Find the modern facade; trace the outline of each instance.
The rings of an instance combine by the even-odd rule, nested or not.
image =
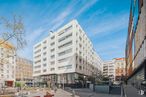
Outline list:
[[[134,86],[138,89],[142,88],[143,87],[142,83],[146,80],[146,0],[131,0],[131,7],[129,19],[128,35],[127,39],[126,48],[126,67],[127,81],[128,83],[133,85]]]
[[[103,69],[102,73],[103,71],[103,76],[106,77],[110,78],[110,80],[115,80],[115,65],[114,60],[109,60],[111,61],[105,61],[103,65]]]
[[[15,58],[16,60],[15,55],[16,55],[15,48],[12,44],[8,42],[4,42],[4,40],[0,40],[0,87],[5,86],[10,86],[10,87],[14,86],[15,78],[15,67],[16,65]]]
[[[115,80],[118,81],[124,80],[124,79],[126,75],[126,65],[125,58],[116,58],[114,59],[115,61]]]
[[[95,75],[96,76],[101,73],[102,67],[102,61],[100,57],[98,56],[94,50],[93,45],[89,38],[88,38],[86,34],[76,20],[73,20],[67,24],[59,29],[55,32],[51,32],[49,36],[40,42],[35,45],[34,44],[33,53],[33,76],[36,77],[43,77],[46,81],[51,80],[52,82],[59,83],[73,84],[80,81],[80,79],[83,79],[88,80],[88,77],[91,76]]]
[[[33,77],[32,78],[33,70],[33,65],[32,61],[29,60],[24,58],[18,57],[16,59],[16,73],[17,71],[16,76],[16,81],[23,81],[27,82],[32,81]]]
[[[125,58],[115,58],[109,61],[105,61],[103,65],[103,70],[102,70],[104,78],[105,77],[107,77],[111,79],[109,80],[117,81],[121,81],[121,77],[124,77],[126,74],[125,66],[126,68]]]

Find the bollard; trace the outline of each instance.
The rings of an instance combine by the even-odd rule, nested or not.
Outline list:
[[[75,92],[73,88],[72,93],[72,97],[75,97]]]
[[[55,95],[48,93],[50,92],[46,92],[46,95],[43,97],[53,97]]]

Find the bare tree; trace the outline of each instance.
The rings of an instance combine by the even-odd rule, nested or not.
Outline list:
[[[4,17],[0,17],[0,39],[1,37],[2,41],[0,41],[0,46],[5,45],[3,44],[7,44],[8,41],[10,41],[14,44],[15,44],[14,46],[15,48],[10,47],[11,52],[13,52],[15,53],[12,53],[12,56],[11,53],[7,52],[9,54],[5,54],[7,55],[3,57],[0,57],[0,67],[2,67],[1,65],[3,65],[5,60],[6,60],[10,57],[12,57],[16,56],[16,50],[23,48],[26,44],[26,42],[24,38],[25,33],[24,26],[22,19],[22,17],[14,15],[12,18],[12,20],[9,20]],[[4,94],[5,92],[5,88],[3,86],[2,90]]]
[[[1,33],[1,37],[3,41],[1,43],[0,41],[0,45],[6,42],[6,41],[10,41],[11,40],[16,43],[15,47],[18,49],[23,48],[26,44],[26,42],[24,38],[25,33],[23,21],[22,23],[22,18],[23,17],[14,15],[12,20],[11,21],[7,19],[4,17],[0,17],[0,24],[2,27],[2,32],[0,32]]]

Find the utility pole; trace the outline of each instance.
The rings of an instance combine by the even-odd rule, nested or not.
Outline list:
[[[63,88],[64,90],[64,85],[65,81],[64,74],[63,75]]]
[[[22,91],[22,87],[23,77],[23,73],[21,71],[21,83],[20,87],[21,85],[21,89]]]

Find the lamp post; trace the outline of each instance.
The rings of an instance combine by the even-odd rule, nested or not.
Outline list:
[[[65,80],[64,75],[63,73],[63,90],[64,88]]]
[[[95,86],[96,78],[96,74],[94,72],[93,77],[93,91],[95,91]]]
[[[21,71],[21,83],[20,87],[21,85],[21,91],[22,89],[22,85],[23,77],[23,73]]]
[[[84,76],[84,86],[86,89],[86,76]]]

